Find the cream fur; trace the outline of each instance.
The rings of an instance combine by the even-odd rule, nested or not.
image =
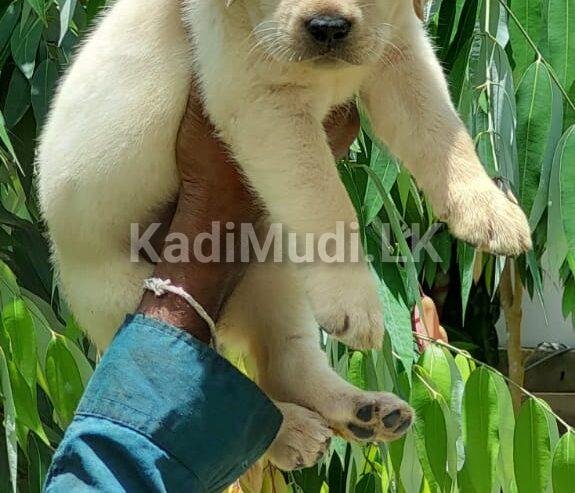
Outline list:
[[[336,221],[356,222],[355,212],[336,171],[321,123],[330,109],[360,93],[376,132],[406,164],[440,216],[447,219],[455,235],[497,252],[518,253],[530,245],[528,225],[522,212],[491,183],[477,158],[472,143],[451,104],[442,71],[409,0],[377,0],[371,3],[336,0],[237,0],[227,9],[221,0],[171,0],[118,0],[83,46],[61,86],[40,143],[38,162],[40,201],[49,228],[62,287],[79,322],[102,349],[107,346],[126,313],[133,311],[140,297],[142,281],[152,272],[150,265],[130,263],[127,243],[131,223],[153,223],[156,211],[176,195],[179,183],[173,150],[193,71],[198,75],[207,110],[224,138],[231,146],[247,177],[266,205],[272,221],[283,223],[298,234],[332,232]],[[287,421],[271,451],[272,460],[287,469],[311,463],[324,448],[327,433],[323,422],[347,438],[354,438],[350,424],[371,426],[374,441],[397,437],[380,420],[393,409],[411,417],[411,408],[391,394],[362,392],[335,376],[317,345],[317,322],[349,345],[362,348],[377,347],[382,339],[382,318],[374,282],[366,264],[333,266],[315,265],[300,267],[254,264],[228,304],[218,328],[223,338],[242,340],[256,360],[261,387],[281,403]],[[337,11],[354,19],[359,30],[348,56],[352,64],[326,67],[297,61],[297,55],[306,56],[298,25],[302,17],[317,11]],[[357,420],[356,411],[372,403],[375,413],[367,424]],[[284,44],[265,53],[267,35]],[[193,33],[194,44],[189,42],[184,25]],[[287,431],[303,428],[304,435]]]

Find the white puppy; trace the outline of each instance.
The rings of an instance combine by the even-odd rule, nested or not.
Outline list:
[[[228,6],[225,0],[118,0],[83,46],[62,84],[40,142],[38,168],[41,207],[49,228],[62,288],[79,322],[102,349],[109,343],[125,314],[134,310],[142,293],[142,281],[152,273],[150,264],[129,262],[130,223],[148,224],[157,220],[156,213],[177,194],[179,182],[174,150],[177,132],[186,104],[192,73],[197,73],[208,113],[267,208],[271,221],[282,223],[301,240],[306,233],[331,233],[339,220],[348,226],[358,219],[340,179],[321,122],[333,107],[360,95],[375,132],[408,167],[440,217],[448,222],[454,235],[497,253],[516,254],[530,247],[530,232],[523,212],[491,183],[476,155],[473,143],[452,106],[440,65],[409,0],[237,0]],[[315,463],[333,429],[348,439],[389,440],[401,435],[412,421],[411,409],[401,400],[387,393],[362,392],[340,379],[330,368],[317,343],[317,323],[345,343],[358,348],[377,347],[382,339],[382,319],[376,288],[366,263],[328,265],[320,263],[297,267],[267,263],[252,265],[226,308],[218,328],[224,336],[242,338],[257,363],[259,384],[280,406],[286,420],[270,452],[271,460],[286,470]]]

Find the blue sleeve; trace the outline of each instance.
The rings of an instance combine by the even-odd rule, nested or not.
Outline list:
[[[245,472],[266,451],[281,425],[281,414],[258,387],[212,350],[183,331],[141,315],[135,315],[128,318],[99,364],[80,403],[75,417],[56,452],[44,487],[47,493],[100,492],[167,492],[174,493],[219,492]]]

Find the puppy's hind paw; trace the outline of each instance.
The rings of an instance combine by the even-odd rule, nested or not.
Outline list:
[[[320,415],[299,405],[288,403],[279,403],[275,403],[282,413],[284,420],[276,438],[268,450],[267,455],[271,463],[282,470],[289,471],[311,467],[317,463],[322,458],[329,448],[333,433],[324,420]]]

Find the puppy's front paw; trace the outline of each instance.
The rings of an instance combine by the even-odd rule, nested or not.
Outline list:
[[[511,193],[502,191],[488,179],[482,179],[471,183],[454,192],[448,211],[446,219],[452,232],[455,236],[476,246],[482,250],[501,255],[514,256],[529,250],[532,246],[530,229],[526,216]]]
[[[317,322],[327,333],[354,349],[367,349],[380,348],[383,340],[383,318],[374,278],[365,264],[349,265],[322,265],[313,269],[306,281],[307,290]]]
[[[332,431],[320,415],[299,405],[288,403],[275,403],[282,413],[284,420],[276,438],[268,450],[267,455],[272,464],[285,471],[290,471],[310,467],[316,464],[324,455],[328,449],[331,441]]]

